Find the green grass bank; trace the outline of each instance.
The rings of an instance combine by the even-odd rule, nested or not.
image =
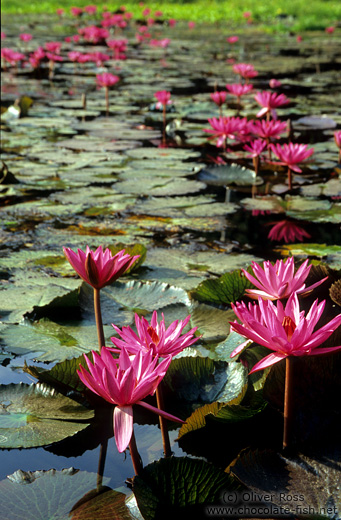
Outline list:
[[[152,13],[158,10],[162,10],[164,19],[174,18],[178,20],[201,22],[215,22],[226,23],[229,28],[246,24],[243,13],[250,10],[252,14],[252,23],[256,24],[269,31],[286,31],[290,30],[296,32],[307,30],[321,30],[330,25],[341,27],[341,0],[310,0],[309,4],[304,0],[294,0],[290,2],[286,0],[267,0],[257,3],[253,0],[211,1],[208,5],[207,0],[169,1],[145,2],[143,7],[139,5],[140,1],[104,2],[99,2],[92,0],[30,0],[30,2],[22,2],[22,0],[1,0],[2,13],[55,13],[57,8],[63,8],[67,17],[70,13],[70,7],[74,6],[81,7],[91,4],[97,4],[100,11],[104,4],[108,10],[116,11],[122,4],[137,17],[141,16],[142,10],[147,7],[151,9]]]

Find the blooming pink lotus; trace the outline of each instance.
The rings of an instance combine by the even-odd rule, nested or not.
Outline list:
[[[233,44],[237,42],[238,42],[239,38],[238,36],[229,36],[231,37],[227,37],[226,39],[228,43]]]
[[[313,148],[308,149],[308,145],[303,144],[293,143],[285,144],[281,145],[277,143],[278,144],[270,144],[270,147],[275,154],[280,160],[279,164],[286,165],[289,169],[299,173],[303,171],[298,167],[298,164],[302,162],[311,156],[314,152]]]
[[[232,329],[252,341],[268,348],[274,352],[265,357],[253,367],[250,374],[271,366],[289,356],[320,355],[336,352],[341,349],[341,345],[333,347],[317,348],[328,339],[341,323],[341,313],[317,330],[316,326],[322,315],[325,305],[325,299],[320,304],[316,299],[307,314],[300,309],[297,293],[292,293],[285,306],[279,301],[275,304],[270,300],[259,299],[258,304],[251,304],[247,307],[244,302],[231,305],[236,315],[242,323],[230,322]],[[231,358],[243,351],[245,342],[232,352]]]
[[[128,41],[127,39],[110,39],[112,40],[107,40],[106,42],[109,48],[112,49],[113,53],[113,58],[117,60],[121,60],[126,59],[126,55],[125,52],[127,47]]]
[[[282,84],[281,81],[278,80],[274,78],[272,79],[270,79],[269,84],[270,88],[274,88],[273,89],[281,87]]]
[[[71,248],[63,247],[64,253],[71,265],[83,280],[96,289],[100,289],[112,283],[128,270],[137,259],[139,255],[131,257],[129,254],[125,254],[125,250],[121,250],[117,254],[113,255],[108,247],[104,252],[100,245],[94,252],[87,245],[85,253],[80,248],[76,254]]]
[[[84,12],[86,12],[86,13],[91,15],[96,13],[97,11],[97,6],[95,5],[88,5],[84,7]]]
[[[159,108],[166,107],[167,104],[168,105],[172,104],[171,97],[171,92],[164,90],[162,91],[158,91],[154,93],[154,97],[157,99],[156,108],[161,109]]]
[[[1,50],[1,57],[4,61],[5,63],[7,62],[11,65],[15,66],[20,62],[26,59],[26,56],[22,53],[15,51],[14,50],[9,48],[3,47]]]
[[[306,238],[311,238],[311,235],[302,227],[291,221],[287,220],[283,220],[274,224],[271,229],[268,235],[268,238],[273,241],[280,241],[284,240],[286,244],[287,243],[298,241],[302,241]]]
[[[70,10],[72,16],[76,17],[80,17],[83,13],[83,9],[78,7],[71,7]]]
[[[20,40],[24,42],[27,42],[32,40],[33,36],[32,34],[28,33],[21,33],[19,36]]]
[[[287,298],[293,293],[303,295],[312,292],[312,290],[324,282],[329,277],[326,277],[312,285],[308,287],[304,283],[310,272],[312,265],[308,265],[308,259],[303,262],[295,274],[294,257],[289,257],[287,260],[277,260],[273,266],[270,261],[263,261],[263,268],[253,260],[252,267],[255,277],[242,268],[242,270],[247,279],[255,285],[258,289],[246,289],[246,293],[253,298],[259,298],[273,300]]]
[[[257,76],[259,72],[257,72],[252,64],[240,63],[238,64],[234,64],[232,68],[235,73],[239,75],[243,78],[247,80],[248,80]]]
[[[118,359],[114,359],[108,348],[103,347],[100,355],[92,350],[94,364],[84,355],[90,373],[81,366],[77,372],[82,382],[93,392],[115,406],[113,419],[115,440],[119,452],[123,452],[127,447],[133,434],[133,405],[138,404],[159,415],[176,422],[182,423],[185,422],[141,400],[149,395],[153,395],[159,383],[165,375],[171,361],[172,357],[168,356],[159,363],[158,357],[153,357],[151,350],[146,353],[141,351],[135,356],[129,356],[126,350],[122,349]]]
[[[226,100],[227,92],[225,91],[216,91],[212,93],[211,92],[210,96],[213,102],[217,104],[220,107],[224,104]]]
[[[248,94],[253,88],[253,84],[247,84],[235,83],[233,84],[226,84],[226,88],[230,94],[237,97],[237,102],[240,103],[240,98],[244,95]]]
[[[107,87],[109,88],[116,84],[120,79],[119,77],[110,73],[105,72],[96,76],[96,82],[99,87]]]
[[[259,120],[255,120],[253,124],[253,130],[254,134],[264,139],[269,143],[270,139],[279,139],[283,133],[287,132],[288,130],[287,122],[283,121],[276,120],[272,120],[268,121],[264,119]]]
[[[260,166],[260,162],[261,156],[264,151],[267,147],[267,142],[261,139],[257,139],[257,140],[252,141],[247,144],[245,144],[243,148],[247,151],[249,152],[248,157],[250,157],[253,159],[253,163],[255,170],[256,175],[258,175]]]
[[[51,53],[59,54],[61,49],[62,43],[60,42],[46,42],[45,45],[46,52],[47,51]]]
[[[339,149],[339,156],[338,160],[341,164],[341,131],[337,131],[335,132],[334,133],[334,138],[336,145]]]
[[[275,109],[281,106],[288,104],[291,101],[283,94],[278,94],[273,92],[267,91],[263,91],[257,93],[254,98],[261,107],[264,107],[257,113],[257,117],[261,117],[266,114],[269,118],[271,114],[274,119],[278,117]]]
[[[196,25],[197,24],[193,21],[189,21],[188,24],[189,29],[194,29],[194,28]]]
[[[204,129],[205,132],[212,134],[211,138],[217,138],[216,146],[221,147],[226,148],[227,143],[227,139],[236,140],[237,138],[242,139],[248,131],[248,122],[246,118],[232,117],[220,117],[218,118],[209,118],[208,121],[212,128],[210,129]]]
[[[181,334],[183,330],[187,325],[191,316],[187,316],[183,321],[176,320],[166,329],[163,313],[162,320],[158,323],[157,312],[154,310],[150,324],[146,319],[135,314],[135,321],[137,330],[137,334],[129,327],[122,327],[122,330],[113,324],[114,329],[122,339],[112,337],[111,340],[118,349],[126,349],[129,354],[136,354],[141,350],[145,352],[151,351],[153,355],[159,357],[174,356],[197,341],[198,337],[193,337],[197,327],[193,328],[188,332],[182,335]],[[121,350],[113,349],[115,353]]]

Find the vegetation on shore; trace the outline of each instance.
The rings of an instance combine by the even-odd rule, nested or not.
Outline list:
[[[108,10],[116,11],[122,4],[137,17],[141,16],[144,8],[149,7],[153,13],[157,10],[162,10],[163,18],[199,22],[225,22],[230,26],[246,24],[247,20],[243,17],[243,13],[250,11],[252,16],[252,22],[265,29],[276,31],[287,31],[322,30],[328,26],[341,24],[341,3],[337,0],[310,0],[308,9],[306,0],[295,0],[295,2],[287,2],[287,0],[265,0],[256,4],[251,0],[230,1],[220,0],[212,0],[208,5],[206,0],[188,0],[180,1],[160,0],[156,2],[144,2],[143,7],[139,1],[113,2],[109,0],[105,5]],[[84,7],[89,4],[96,4],[101,8],[104,4],[95,0],[35,0],[24,2],[18,0],[1,0],[2,13],[55,13],[57,8],[64,8],[66,16],[70,14],[70,6]]]

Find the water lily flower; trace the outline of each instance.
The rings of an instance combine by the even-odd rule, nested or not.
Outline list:
[[[108,117],[109,113],[109,88],[116,84],[120,79],[119,77],[110,73],[106,72],[95,76],[97,77],[96,78],[96,82],[98,87],[104,87],[105,91],[106,110],[106,114]]]
[[[196,342],[198,338],[193,336],[198,327],[193,328],[188,332],[181,335],[182,331],[187,325],[190,319],[190,315],[186,317],[183,321],[176,320],[166,329],[163,313],[162,318],[158,323],[157,312],[154,310],[150,324],[146,319],[135,314],[135,321],[137,334],[129,327],[122,327],[122,330],[113,324],[115,330],[121,338],[112,337],[111,340],[118,349],[111,348],[115,352],[119,352],[122,348],[126,349],[129,354],[136,354],[141,350],[145,352],[151,351],[155,357],[165,357],[169,355],[173,356],[177,354],[187,347]]]
[[[287,220],[283,220],[274,224],[271,229],[268,235],[268,238],[273,241],[280,241],[284,240],[286,244],[287,243],[291,243],[297,240],[302,242],[306,238],[311,238],[311,235],[302,227],[291,221]]]
[[[325,28],[325,32],[328,34],[333,34],[335,30],[335,27],[333,26],[329,26]]]
[[[247,84],[236,83],[232,84],[226,84],[226,88],[229,92],[232,95],[237,97],[237,102],[240,103],[240,100],[241,96],[248,94],[253,88],[253,84]]]
[[[305,316],[305,311],[301,311],[297,294],[292,293],[285,306],[279,301],[275,304],[270,300],[258,299],[258,304],[250,304],[246,306],[245,302],[232,304],[232,308],[242,324],[236,322],[230,322],[232,329],[248,339],[273,351],[254,366],[250,372],[250,374],[271,366],[289,356],[323,355],[341,350],[341,346],[317,348],[328,339],[341,323],[341,313],[320,328],[315,328],[322,315],[326,301],[319,303],[316,299]],[[242,351],[245,345],[235,348],[231,355],[233,357]]]
[[[83,9],[78,7],[71,7],[70,10],[72,16],[76,17],[80,17],[83,13]]]
[[[211,92],[210,96],[213,102],[218,106],[220,111],[220,115],[222,116],[222,112],[221,108],[222,106],[226,101],[227,92],[225,91],[216,91],[212,93]]]
[[[188,24],[189,29],[194,29],[194,28],[196,24],[194,21],[189,21]]]
[[[338,160],[341,164],[341,131],[336,131],[334,134],[334,139],[336,144],[339,149],[339,156]]]
[[[248,80],[257,76],[259,72],[257,72],[252,64],[240,63],[238,64],[234,64],[232,68],[235,73],[239,75],[246,80]]]
[[[33,35],[29,33],[21,33],[19,36],[20,40],[26,42],[30,41],[31,39],[32,41]]]
[[[246,118],[232,117],[220,117],[218,118],[209,118],[208,121],[212,128],[210,129],[204,129],[205,132],[212,134],[211,138],[217,138],[216,146],[220,147],[222,146],[226,149],[227,139],[236,140],[237,138],[242,139],[249,131],[249,123]]]
[[[258,175],[260,166],[260,159],[262,154],[266,148],[267,146],[267,142],[262,139],[259,139],[252,141],[247,144],[245,144],[243,148],[247,151],[249,152],[248,157],[252,157],[253,163],[255,170],[256,175]]]
[[[278,88],[283,84],[280,81],[274,78],[272,79],[270,79],[269,84],[270,88]]]
[[[113,58],[117,60],[122,60],[126,59],[126,57],[125,52],[127,47],[128,41],[127,39],[114,39],[112,40],[107,40],[106,42],[109,48],[112,49],[113,53]]]
[[[227,37],[226,39],[228,43],[232,44],[236,43],[239,39],[239,37],[237,36],[229,36],[231,37]]]
[[[5,61],[3,62],[7,62],[11,65],[15,66],[20,62],[26,59],[26,56],[22,53],[15,51],[14,50],[9,48],[3,47],[1,50],[1,58]]]
[[[287,122],[283,121],[276,120],[272,120],[268,121],[263,119],[253,121],[253,132],[259,137],[263,138],[269,143],[271,139],[279,139],[283,133],[287,132],[288,130]]]
[[[306,259],[295,273],[294,257],[290,257],[285,260],[277,260],[274,265],[269,261],[263,261],[263,268],[256,262],[252,261],[252,267],[255,277],[244,269],[242,270],[246,278],[259,289],[246,289],[246,293],[253,298],[259,298],[273,300],[287,298],[294,292],[298,295],[304,295],[311,292],[315,288],[324,282],[328,277],[322,279],[306,288],[305,280],[308,276],[311,269],[312,265],[307,265],[310,260]]]
[[[56,14],[61,17],[62,15],[63,17],[64,11],[65,13],[64,9],[60,8],[56,9]]]
[[[159,109],[166,106],[172,104],[171,97],[171,92],[164,90],[162,91],[158,91],[154,93],[154,97],[158,100],[155,107]]]
[[[275,154],[280,160],[279,164],[285,165],[292,170],[296,172],[303,172],[298,166],[298,164],[310,157],[314,152],[313,148],[308,149],[308,145],[303,144],[293,143],[285,144],[281,145],[277,143],[278,144],[271,144],[270,146],[272,150]]]
[[[49,53],[59,54],[60,52],[62,43],[60,42],[47,42],[46,41],[45,46],[46,51],[51,52]]]
[[[257,117],[261,117],[266,114],[269,119],[270,113],[275,120],[278,117],[275,109],[281,106],[288,104],[291,101],[283,94],[278,94],[274,92],[267,91],[263,91],[257,93],[254,98],[261,107],[264,107],[257,113]]]
[[[125,254],[125,250],[120,251],[113,256],[109,248],[104,251],[100,245],[94,252],[87,245],[85,252],[80,249],[76,253],[68,247],[63,247],[64,253],[71,265],[82,279],[94,288],[100,289],[112,283],[128,270],[137,259],[139,255],[131,257],[129,254]]]
[[[176,19],[172,19],[174,18],[168,20],[168,25],[171,27],[175,27],[176,23],[177,23]]]
[[[95,14],[97,11],[97,6],[95,5],[88,5],[83,8],[85,12],[91,15],[91,14]]]
[[[157,357],[153,357],[152,350],[146,353],[141,350],[138,354],[130,357],[127,351],[123,348],[118,359],[114,359],[109,349],[103,346],[100,356],[96,351],[92,352],[94,364],[84,354],[89,371],[81,366],[77,373],[83,383],[93,392],[115,406],[113,418],[115,440],[119,452],[123,452],[130,442],[133,432],[133,405],[140,405],[155,413],[173,421],[183,423],[184,421],[141,400],[149,395],[153,395],[159,383],[163,378],[170,364],[172,357],[168,356],[160,362]]]

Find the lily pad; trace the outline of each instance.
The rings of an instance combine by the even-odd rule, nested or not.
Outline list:
[[[199,180],[210,186],[225,186],[234,184],[238,186],[249,186],[255,184],[256,180],[256,175],[254,171],[235,164],[207,167],[200,171],[198,175]]]
[[[223,471],[202,460],[197,460],[186,457],[176,458],[172,457],[155,462],[144,468],[140,475],[134,478],[133,489],[139,507],[145,520],[156,520],[160,518],[167,520],[175,519],[184,520],[192,517],[199,518],[204,518],[207,505],[220,503],[222,493],[228,490],[234,490],[239,488],[239,484]]]
[[[48,445],[74,435],[85,428],[90,424],[84,422],[93,418],[94,412],[66,397],[59,394],[52,389],[39,384],[35,385],[20,384],[0,385],[1,412],[0,417],[0,448],[25,448]]]
[[[124,493],[110,489],[107,485],[110,479],[106,477],[103,478],[103,484],[100,488],[96,488],[97,477],[96,473],[90,473],[71,468],[58,471],[54,469],[40,471],[25,471],[19,470],[0,482],[0,497],[2,504],[2,515],[5,520],[20,520],[24,517],[28,520],[45,520],[49,518],[57,520],[91,520],[95,515],[98,520],[118,519],[123,520],[133,520],[125,503],[126,497]]]

